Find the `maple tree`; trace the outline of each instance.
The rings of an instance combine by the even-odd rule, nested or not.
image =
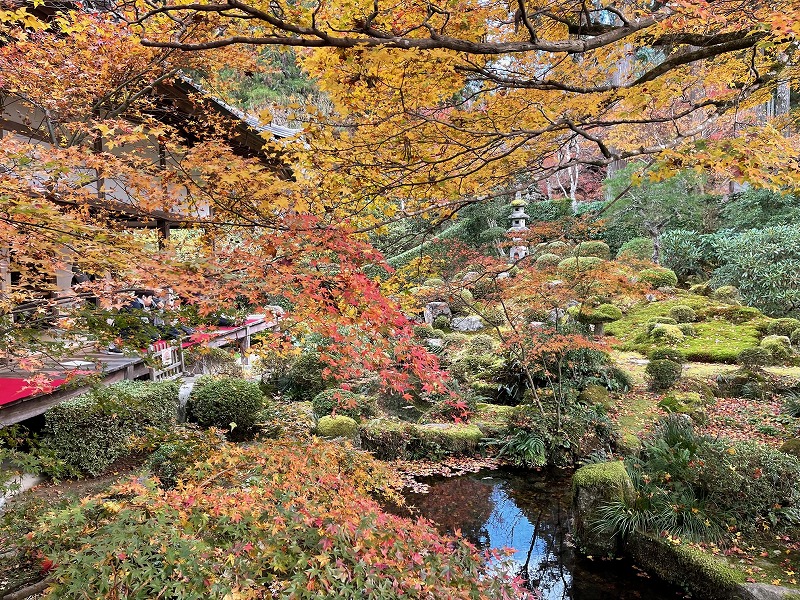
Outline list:
[[[127,26],[104,14],[71,12],[30,29],[17,11],[4,11],[0,16],[8,24],[12,39],[0,48],[1,86],[8,112],[19,111],[25,128],[0,140],[5,170],[0,178],[3,217],[0,241],[17,276],[2,298],[4,312],[18,318],[5,320],[4,353],[24,359],[34,350],[69,351],[68,340],[87,335],[114,335],[105,322],[127,298],[122,292],[136,286],[168,289],[204,314],[244,304],[257,308],[279,299],[293,308],[281,331],[268,340],[274,350],[293,352],[297,338],[312,331],[320,335],[322,357],[333,377],[348,380],[367,372],[379,374],[385,383],[399,391],[408,387],[409,373],[429,373],[424,386],[433,391],[442,384],[435,358],[412,342],[410,324],[363,269],[383,260],[358,231],[359,209],[330,201],[332,189],[323,185],[325,173],[299,170],[291,180],[277,163],[302,164],[303,144],[288,147],[267,140],[258,154],[235,147],[235,124],[205,109],[203,94],[189,94],[187,101],[197,109],[187,118],[163,99],[162,87],[186,83],[185,72],[213,73],[242,56],[240,52],[191,54],[146,48]],[[99,306],[78,313],[51,296],[53,273],[69,271],[70,265],[97,278],[76,288],[83,295],[97,297]],[[188,236],[159,241],[127,229],[128,221],[166,218],[194,229]],[[57,339],[22,333],[54,321],[50,310],[58,306]],[[39,298],[33,313],[18,304]],[[143,340],[128,340],[136,349]]]
[[[447,3],[313,2],[299,6],[289,2],[233,2],[170,3],[154,6],[146,2],[129,2],[127,17],[143,28],[144,43],[152,47],[197,50],[247,45],[284,45],[298,48],[303,65],[332,100],[336,110],[330,115],[315,115],[306,135],[317,167],[336,172],[354,196],[378,202],[385,194],[401,197],[407,211],[449,207],[492,194],[495,185],[513,186],[516,177],[526,182],[569,171],[581,163],[605,167],[638,155],[658,163],[657,178],[683,166],[702,168],[734,178],[780,185],[792,182],[797,145],[783,136],[786,116],[762,126],[752,109],[769,99],[777,85],[791,85],[797,74],[793,61],[798,6],[791,4],[688,1],[664,3],[501,2],[452,1]]]
[[[187,468],[174,489],[164,489],[154,477],[126,480],[83,502],[41,516],[40,526],[20,542],[29,561],[41,566],[53,597],[87,595],[96,598],[200,597],[209,598],[263,598],[265,593],[284,598],[501,598],[528,598],[517,582],[493,576],[477,550],[460,536],[441,536],[428,521],[399,518],[382,510],[377,500],[397,499],[395,478],[385,467],[364,453],[319,440],[303,442],[285,440],[240,446],[222,442],[208,459]]]

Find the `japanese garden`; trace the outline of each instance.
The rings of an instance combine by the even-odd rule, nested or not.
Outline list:
[[[799,1],[434,0],[221,0],[0,0],[0,600],[34,598],[108,600],[280,599],[775,600],[800,598],[800,117]]]

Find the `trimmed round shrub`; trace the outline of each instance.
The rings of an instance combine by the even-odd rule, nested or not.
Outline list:
[[[477,334],[469,337],[467,344],[467,351],[475,355],[492,354],[497,346],[497,341],[492,336],[485,334]]]
[[[494,306],[488,306],[480,309],[481,316],[488,325],[495,326],[501,326],[506,323],[505,312],[500,307]]]
[[[647,323],[649,333],[652,329],[655,324],[662,324],[677,325],[677,321],[670,317],[652,317]]]
[[[678,327],[684,335],[686,337],[697,337],[697,331],[692,323],[679,323]]]
[[[711,296],[713,299],[725,302],[735,303],[740,300],[740,291],[734,286],[726,285],[728,286],[722,286],[712,291]]]
[[[657,348],[649,353],[648,358],[650,361],[663,360],[669,360],[680,364],[685,363],[687,359],[684,353],[676,349],[663,347],[661,348]]]
[[[571,247],[567,243],[559,240],[555,240],[557,241],[549,242],[546,246],[548,254],[549,253],[557,255],[562,256],[562,257],[569,253]]]
[[[800,320],[792,318],[781,318],[770,321],[766,326],[765,333],[769,335],[787,336],[791,336],[794,331],[800,329]]]
[[[771,364],[773,361],[771,353],[767,350],[760,347],[754,348],[747,348],[741,351],[737,357],[736,362],[740,365],[746,367],[759,367]]]
[[[551,253],[546,253],[539,256],[535,261],[535,267],[541,270],[547,270],[556,268],[562,259],[559,255]]]
[[[241,379],[223,377],[225,378],[208,379],[200,385],[196,385],[189,397],[187,405],[187,416],[193,421],[204,427],[216,427],[226,429],[234,426],[242,431],[252,428],[256,421],[256,417],[264,405],[264,398],[260,388],[257,383]]]
[[[800,461],[795,457],[760,442],[736,442],[731,448],[726,445],[707,445],[702,447],[698,457],[703,465],[701,479],[709,505],[716,507],[721,514],[728,515],[739,525],[761,529],[762,522],[772,522],[771,530],[790,524],[789,520],[782,521],[782,511],[775,511],[776,507],[797,507],[799,499],[796,483],[800,477]]]
[[[680,364],[671,360],[659,359],[650,361],[646,367],[645,371],[649,378],[651,388],[655,390],[663,390],[671,388],[679,379],[681,375],[682,369]]]
[[[671,318],[675,319],[676,323],[691,323],[695,321],[697,317],[695,310],[686,305],[676,305],[671,308],[669,312]]]
[[[609,260],[611,257],[610,248],[605,242],[599,241],[585,241],[580,243],[574,248],[573,253],[576,257],[596,257],[605,260]]]
[[[448,299],[453,314],[463,316],[469,314],[474,303],[474,297],[469,289],[462,289]]]
[[[791,356],[792,353],[790,340],[788,336],[773,335],[769,335],[761,340],[760,347],[769,352],[772,357],[775,361],[782,362],[788,360]]]
[[[624,261],[651,261],[654,253],[654,245],[652,239],[648,238],[639,237],[631,239],[623,244],[617,253],[617,259]]]
[[[557,268],[558,272],[564,276],[569,277],[575,277],[578,273],[587,271],[596,268],[605,261],[601,258],[590,256],[570,257],[565,259],[558,263]]]
[[[639,280],[655,288],[670,287],[674,287],[677,285],[678,281],[676,274],[672,270],[660,267],[655,267],[651,268],[645,269],[638,273]]]
[[[343,415],[356,419],[362,416],[367,417],[374,416],[377,412],[374,400],[353,392],[339,388],[330,388],[316,395],[312,401],[312,406],[315,414],[322,416],[334,414]]]
[[[463,346],[467,343],[470,338],[466,334],[459,332],[451,332],[453,333],[448,333],[443,337],[444,344],[446,349],[454,348],[458,348]]]
[[[650,335],[653,340],[663,342],[672,345],[677,344],[683,341],[685,337],[679,326],[669,324],[657,323],[651,328]]]
[[[317,425],[317,432],[320,436],[330,438],[337,438],[341,437],[350,438],[354,438],[358,435],[359,427],[358,423],[352,418],[342,415],[334,416],[323,416],[319,421]]]
[[[445,315],[439,315],[434,318],[432,325],[433,329],[445,330],[450,328],[450,318]]]
[[[419,324],[412,327],[414,337],[421,339],[428,339],[435,338],[436,336],[433,326],[429,324]]]
[[[791,344],[796,345],[800,345],[800,328],[797,329],[791,332],[790,339]]]

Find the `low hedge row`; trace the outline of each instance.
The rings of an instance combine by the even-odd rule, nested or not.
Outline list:
[[[82,472],[91,475],[99,475],[112,463],[126,453],[132,436],[144,434],[149,428],[174,424],[177,412],[179,387],[178,382],[148,382],[124,381],[63,402],[49,410],[45,415],[45,424],[43,444],[52,450],[58,458]]]

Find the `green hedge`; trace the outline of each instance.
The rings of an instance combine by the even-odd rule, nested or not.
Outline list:
[[[242,379],[225,377],[221,378],[203,377],[197,383],[191,393],[187,405],[187,412],[189,419],[205,427],[231,428],[233,424],[241,430],[247,430],[255,424],[257,415],[264,405],[264,397],[258,384],[253,382]]]
[[[94,390],[88,394],[62,402],[46,413],[43,444],[54,451],[57,457],[86,474],[99,475],[112,463],[126,453],[132,436],[145,433],[148,428],[173,425],[177,413],[179,385],[175,382],[143,382],[125,381],[111,386]]]

